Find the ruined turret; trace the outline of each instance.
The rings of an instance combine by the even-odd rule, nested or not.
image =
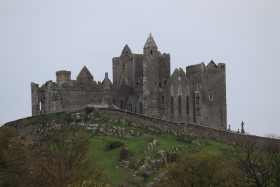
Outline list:
[[[158,97],[158,93],[159,89],[158,90],[159,78],[158,53],[159,54],[157,46],[151,34],[149,34],[149,36],[144,46],[143,53],[144,53],[143,62],[143,88],[144,110],[144,114],[154,117],[159,117]]]
[[[60,86],[65,83],[68,84],[71,80],[71,71],[61,70],[63,71],[57,71],[56,74],[56,83]]]

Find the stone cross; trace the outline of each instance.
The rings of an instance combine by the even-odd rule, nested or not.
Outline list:
[[[241,127],[241,134],[245,134],[244,126],[244,122],[242,120]]]

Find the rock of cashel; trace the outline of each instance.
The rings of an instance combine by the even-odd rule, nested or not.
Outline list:
[[[170,54],[160,52],[151,34],[150,34],[143,48],[143,54],[134,54],[126,44],[120,56],[112,58],[113,74],[113,82],[108,77],[108,73],[105,73],[105,79],[101,82],[96,82],[93,76],[85,65],[75,80],[71,80],[71,71],[56,71],[56,82],[48,81],[40,87],[35,83],[31,83],[32,101],[32,116],[49,113],[72,110],[88,106],[89,104],[97,106],[110,106],[151,117],[180,123],[187,122],[223,130],[226,130],[227,126],[226,82],[226,72],[224,63],[215,64],[212,60],[207,66],[203,63],[187,66],[185,71],[181,68],[177,69],[177,67],[171,75],[170,68]]]

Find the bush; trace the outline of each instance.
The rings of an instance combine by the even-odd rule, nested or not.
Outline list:
[[[124,145],[123,142],[119,141],[108,141],[107,144],[107,148],[109,149],[113,149],[121,147]]]
[[[167,161],[170,162],[174,162],[179,158],[179,154],[175,152],[167,152]]]
[[[90,114],[93,110],[94,109],[90,107],[86,107],[85,110],[86,114]]]
[[[227,163],[226,159],[222,156],[205,152],[193,153],[181,152],[178,157],[176,161],[172,163],[168,163],[166,167],[166,172],[162,178],[159,186],[244,186],[244,187],[248,185],[245,182],[241,181],[243,175],[240,170],[234,167],[229,163]]]
[[[126,147],[125,147],[121,149],[120,154],[120,160],[127,160],[131,158],[132,156],[133,158],[133,152]]]

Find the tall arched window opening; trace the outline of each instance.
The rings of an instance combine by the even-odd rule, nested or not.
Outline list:
[[[186,113],[189,114],[190,113],[189,108],[189,96],[187,96],[186,99]]]
[[[178,108],[179,114],[182,114],[182,104],[181,99],[182,101],[181,96],[182,95],[179,95],[178,102]]]
[[[173,96],[171,96],[171,114],[174,114],[174,105]]]

